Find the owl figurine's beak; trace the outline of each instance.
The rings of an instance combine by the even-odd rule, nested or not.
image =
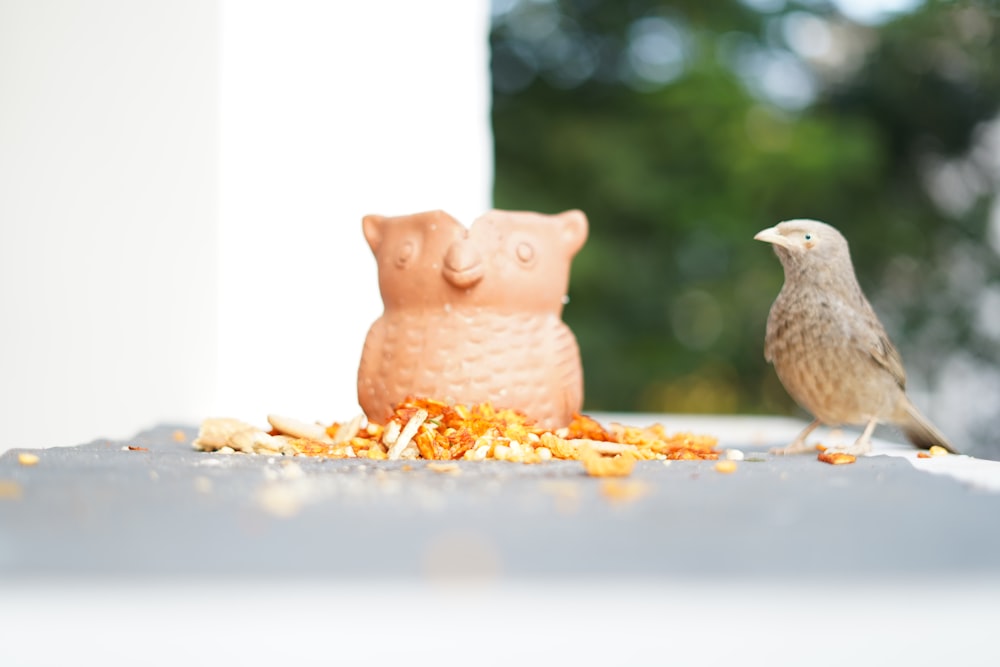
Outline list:
[[[449,248],[444,259],[444,265],[442,269],[443,276],[447,282],[460,289],[469,289],[479,283],[485,275],[485,269],[480,254],[467,238],[453,243]]]

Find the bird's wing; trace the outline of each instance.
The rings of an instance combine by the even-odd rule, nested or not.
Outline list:
[[[870,304],[859,291],[847,298],[842,294],[828,295],[827,304],[838,324],[836,337],[846,337],[851,348],[857,353],[871,359],[873,363],[887,371],[901,389],[905,389],[906,379],[901,357]]]
[[[852,336],[863,351],[870,355],[874,362],[885,369],[890,373],[901,388],[905,389],[906,377],[901,357],[869,303],[865,300],[857,313],[857,321],[861,326],[852,331]]]
[[[766,323],[766,328],[764,344],[764,358],[768,363],[772,363],[777,353],[776,349],[779,345],[789,318],[784,302],[779,294],[778,298],[773,304]]]
[[[877,340],[871,354],[874,360],[890,372],[900,387],[905,390],[906,378],[901,356],[883,330]]]

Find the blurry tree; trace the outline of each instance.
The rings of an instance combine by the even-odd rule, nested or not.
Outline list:
[[[1000,208],[996,194],[1000,175],[1000,11],[994,3],[927,1],[910,11],[862,24],[823,0],[674,0],[494,0],[492,36],[497,207],[551,212],[580,207],[591,219],[591,237],[575,261],[565,319],[579,338],[584,362],[587,410],[798,413],[762,357],[764,321],[782,280],[780,266],[768,247],[752,240],[753,233],[782,219],[818,218],[839,227],[850,241],[859,278],[904,355],[916,401],[963,445],[975,442],[980,454],[1000,449]]]

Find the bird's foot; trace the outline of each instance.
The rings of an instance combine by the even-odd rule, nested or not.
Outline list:
[[[869,454],[872,449],[870,440],[866,438],[860,438],[851,445],[831,447],[825,450],[825,453],[830,454],[841,453],[856,456],[863,456]]]
[[[807,444],[807,438],[820,424],[819,420],[815,420],[804,428],[790,445],[782,448],[774,448],[769,450],[769,454],[782,456],[787,455],[792,455],[815,451],[813,447]]]
[[[844,447],[836,447],[828,449],[826,453],[843,453],[855,456],[861,456],[869,454],[872,450],[871,441],[871,436],[877,423],[877,419],[873,418],[868,422],[862,434],[852,445]]]
[[[865,430],[858,439],[854,441],[854,444],[846,447],[832,447],[826,450],[828,454],[849,454],[852,456],[863,456],[872,452],[872,433],[875,429],[876,420],[872,419],[865,428]]]
[[[769,453],[773,455],[781,456],[801,454],[816,451],[814,446],[808,444],[805,439],[797,439],[786,447],[778,447],[770,449]]]

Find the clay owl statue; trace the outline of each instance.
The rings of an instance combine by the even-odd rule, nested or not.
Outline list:
[[[371,327],[364,345],[358,376],[358,401],[369,419],[383,424],[396,404],[410,396],[427,397],[465,405],[489,401],[497,408],[517,408],[546,428],[564,427],[583,406],[583,377],[577,339],[560,318],[568,289],[570,262],[586,240],[589,225],[583,212],[574,209],[557,215],[493,210],[479,217],[468,229],[442,210],[398,217],[368,216],[363,219],[363,232],[376,258],[384,313]]]

